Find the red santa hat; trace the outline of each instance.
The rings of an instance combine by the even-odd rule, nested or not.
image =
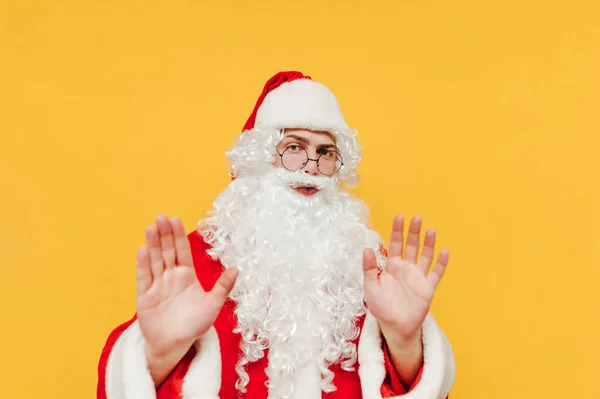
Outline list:
[[[267,81],[252,113],[244,126],[243,131],[249,130],[255,127],[264,126],[277,129],[294,128],[301,128],[316,131],[326,131],[332,133],[338,133],[349,131],[349,127],[345,121],[339,104],[335,96],[327,87],[296,71],[278,72]]]

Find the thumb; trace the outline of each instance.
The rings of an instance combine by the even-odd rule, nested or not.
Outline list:
[[[365,279],[377,279],[380,270],[377,266],[377,259],[372,249],[368,248],[363,251],[363,271]]]
[[[216,307],[220,310],[232,289],[233,289],[234,285],[239,273],[238,269],[235,267],[229,267],[223,272],[217,281],[212,290],[209,294],[212,300]]]

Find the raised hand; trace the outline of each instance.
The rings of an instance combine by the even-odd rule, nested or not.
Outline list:
[[[137,262],[137,314],[141,331],[146,341],[149,364],[155,383],[160,383],[188,350],[195,340],[200,338],[213,324],[235,282],[238,272],[236,268],[229,268],[221,276],[210,293],[204,291],[195,274],[189,242],[182,222],[176,217],[170,219],[160,214],[156,219],[156,225],[149,226],[146,230],[146,245],[138,249]]]
[[[393,335],[394,341],[411,341],[420,335],[420,329],[429,309],[436,289],[444,273],[450,253],[445,249],[441,251],[432,270],[428,273],[434,259],[434,250],[436,234],[434,229],[430,229],[426,232],[422,254],[418,259],[420,233],[422,221],[420,217],[414,217],[411,222],[404,251],[403,241],[404,219],[402,215],[398,215],[394,220],[389,247],[389,254],[386,262],[386,266],[382,271],[377,267],[375,255],[371,249],[364,250],[363,260],[365,300],[370,312],[378,321],[384,334],[389,339],[388,335]]]

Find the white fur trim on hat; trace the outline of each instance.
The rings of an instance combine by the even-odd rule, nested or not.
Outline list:
[[[300,128],[317,131],[340,132],[350,130],[344,119],[341,109],[335,96],[327,87],[320,83],[309,79],[297,79],[283,84],[269,93],[257,111],[256,126],[263,125],[278,129],[293,128]]]
[[[423,324],[424,367],[420,381],[408,394],[394,397],[400,399],[443,399],[447,396],[454,381],[455,369],[455,363],[453,353],[448,341],[437,325],[432,315],[428,314]],[[359,374],[361,382],[364,399],[381,399],[381,386],[386,375],[382,347],[381,334],[377,320],[369,313],[367,313],[358,347]]]

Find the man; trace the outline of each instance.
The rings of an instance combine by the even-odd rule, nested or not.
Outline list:
[[[348,128],[334,95],[324,86],[297,72],[281,72],[268,81],[238,141],[227,154],[231,162],[233,180],[214,202],[214,209],[187,238],[181,221],[161,215],[146,231],[146,245],[137,251],[137,316],[112,332],[100,358],[98,398],[216,398],[227,399],[316,398],[347,399],[397,397],[430,399],[445,398],[453,382],[455,365],[450,345],[427,310],[449,259],[447,249],[434,256],[435,230],[426,231],[422,253],[418,256],[421,218],[412,218],[404,246],[404,218],[396,216],[387,255],[377,234],[368,227],[368,215],[364,204],[341,189],[340,184],[356,185],[360,151],[353,132]]]

